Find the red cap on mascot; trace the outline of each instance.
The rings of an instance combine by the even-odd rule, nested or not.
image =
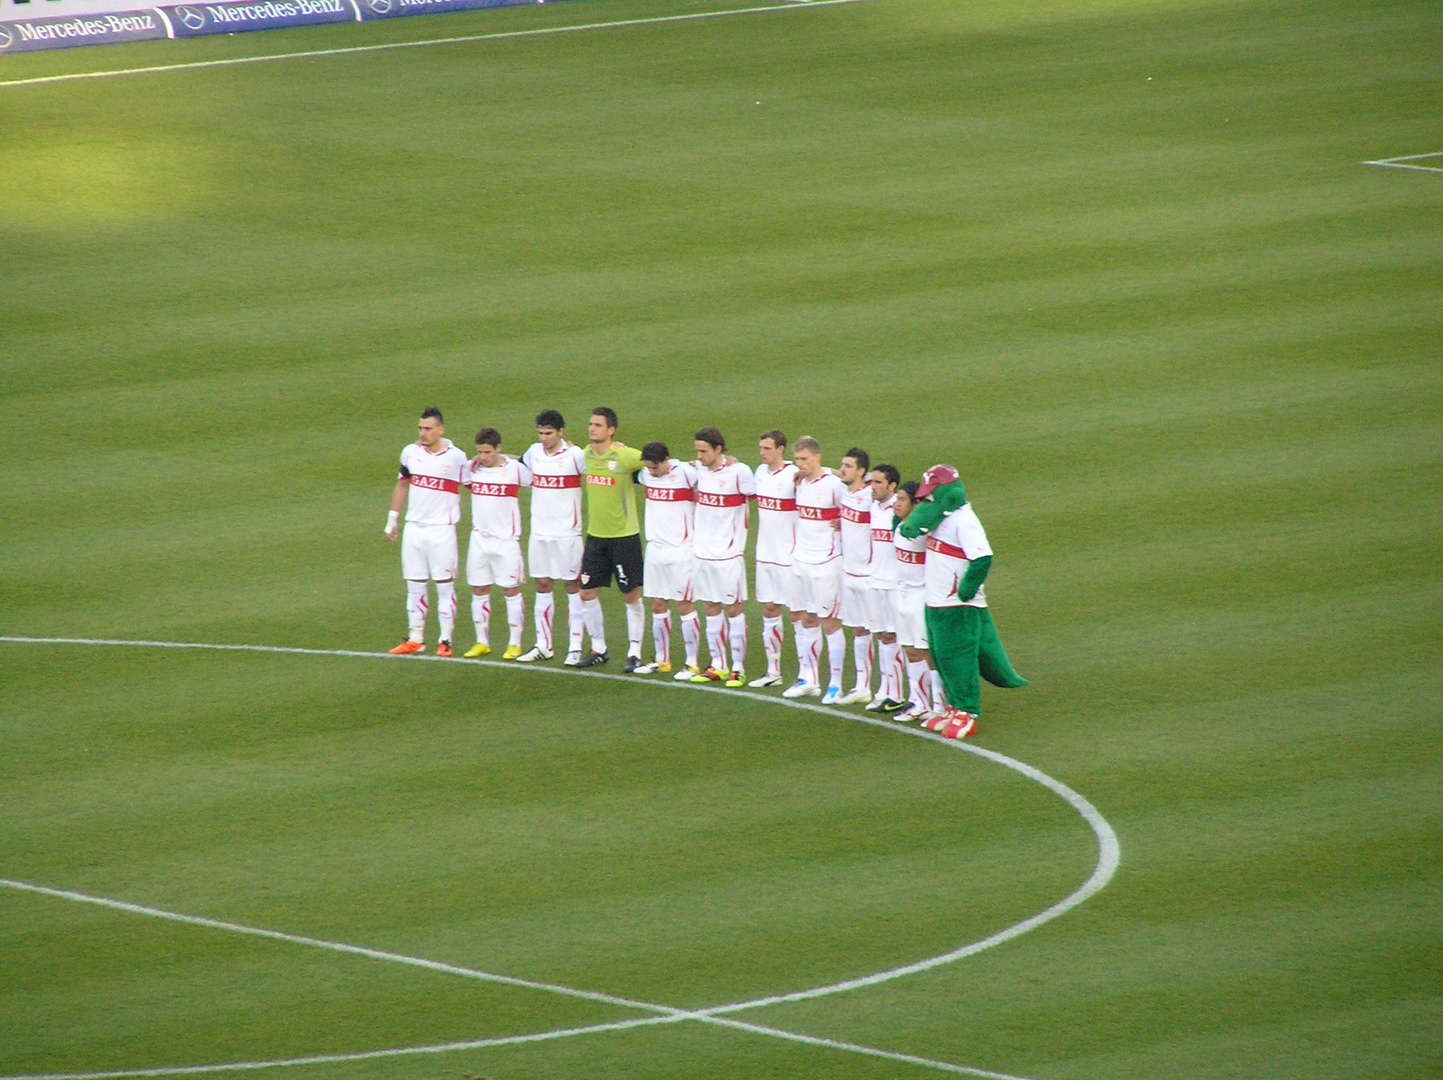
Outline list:
[[[923,475],[916,494],[918,500],[924,499],[930,496],[937,487],[959,481],[959,475],[954,467],[946,464],[937,464],[928,469]]]

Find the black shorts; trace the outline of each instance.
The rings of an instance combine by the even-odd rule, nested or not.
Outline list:
[[[634,534],[613,538],[586,536],[581,568],[580,582],[581,588],[592,589],[608,587],[614,574],[619,591],[629,592],[642,586],[644,558],[640,535]]]

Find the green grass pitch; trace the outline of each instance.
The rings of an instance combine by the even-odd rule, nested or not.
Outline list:
[[[937,955],[1017,923],[1078,889],[1099,857],[1094,833],[1056,794],[982,757],[848,720],[685,688],[422,660],[0,642],[0,878],[600,993],[590,1000],[0,888],[0,1078],[335,1057],[246,1075],[344,1080],[928,1077],[953,1066],[1031,1080],[1410,1079],[1443,1075],[1443,497],[1443,176],[1362,163],[1443,150],[1438,68],[1443,26],[1433,0],[871,0],[737,15],[0,89],[0,636],[139,639],[383,652],[405,633],[397,550],[380,536],[397,456],[423,406],[441,405],[458,443],[489,423],[519,452],[539,408],[560,407],[579,437],[590,406],[612,405],[625,440],[686,446],[698,425],[717,423],[748,462],[764,428],[818,436],[829,459],[856,444],[914,476],[938,459],[958,465],[997,553],[988,595],[1026,690],[985,690],[978,745],[1037,767],[1088,798],[1118,833],[1122,862],[1108,886],[1071,912],[977,956],[865,989],[737,1013],[736,1020],[926,1061],[907,1061],[686,1020],[543,1041],[362,1060],[351,1055],[623,1023],[646,1015],[611,998],[693,1010],[831,984]],[[578,0],[543,7],[5,57],[0,80],[724,11],[721,0]]]

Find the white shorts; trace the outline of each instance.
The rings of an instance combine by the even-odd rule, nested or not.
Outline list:
[[[527,559],[532,578],[545,578],[560,581],[575,581],[580,575],[584,540],[579,536],[552,538],[531,535],[528,546]]]
[[[872,590],[867,577],[844,574],[843,579],[842,622],[846,627],[867,628],[871,618],[872,600],[871,596]]]
[[[458,565],[457,531],[454,525],[422,525],[408,522],[402,532],[401,549],[403,576],[409,580],[421,580],[450,581],[455,579]]]
[[[758,561],[755,565],[755,598],[758,602],[775,604],[790,607],[795,589],[795,578],[792,567],[766,562]]]
[[[925,618],[925,589],[904,587],[896,591],[897,601],[896,632],[899,644],[917,649],[928,649]]]
[[[738,603],[747,600],[747,588],[744,559],[739,555],[733,558],[724,560],[711,560],[697,559],[695,564],[694,593],[696,600],[727,605]]]
[[[657,544],[648,542],[645,553],[642,593],[644,597],[674,601],[693,601],[695,559],[691,548]]]
[[[894,633],[897,628],[898,589],[871,587],[870,592],[871,603],[867,628],[876,633]]]
[[[494,585],[504,588],[514,588],[526,581],[519,540],[490,537],[473,531],[470,538],[466,568],[466,581],[472,587],[488,587]]]
[[[821,564],[814,564],[797,561],[793,564],[797,587],[791,610],[807,612],[822,619],[839,618],[841,610],[842,579],[843,575],[840,557]]]

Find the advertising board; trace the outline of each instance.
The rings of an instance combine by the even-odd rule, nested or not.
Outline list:
[[[433,13],[517,6],[545,0],[224,0],[220,2],[141,7],[131,0],[0,0],[0,56],[12,53],[139,40],[188,37],[330,23],[367,21]]]

